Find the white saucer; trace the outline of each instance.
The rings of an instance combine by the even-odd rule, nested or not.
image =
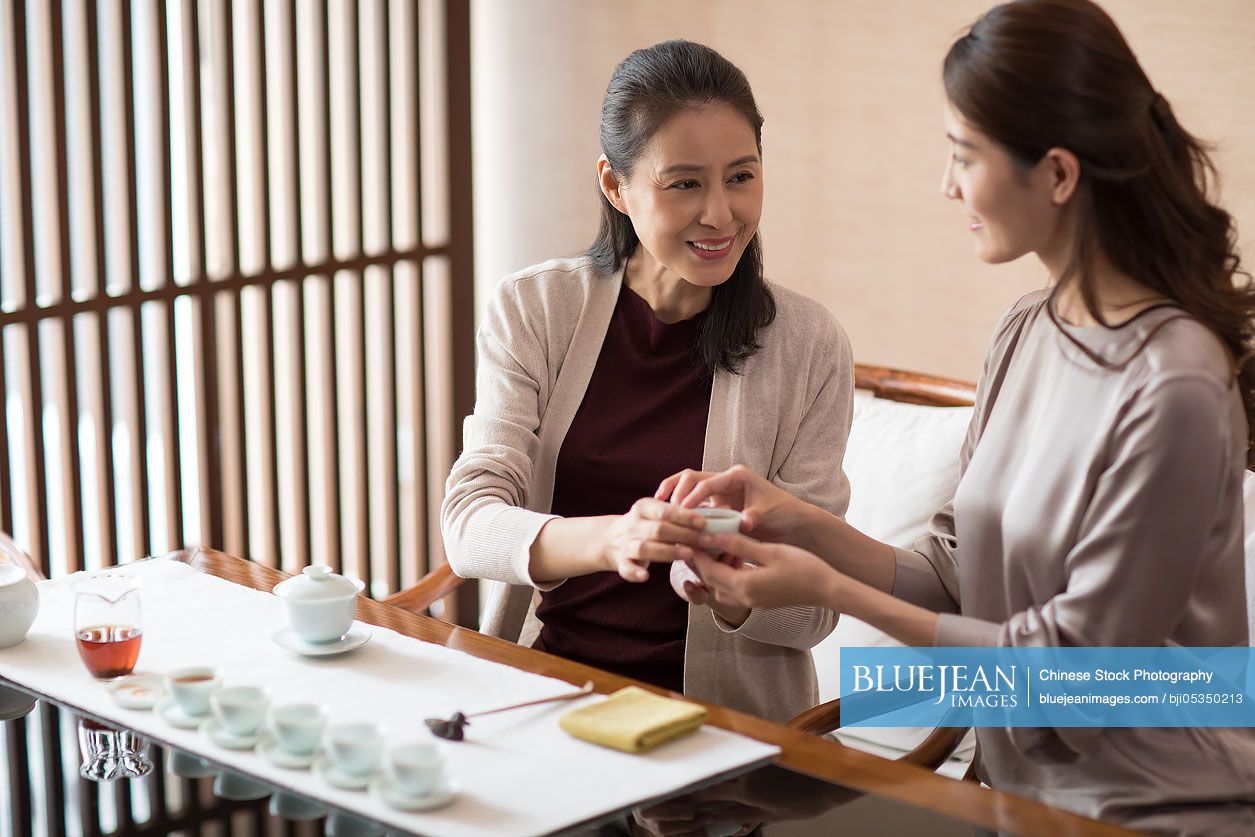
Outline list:
[[[198,729],[209,719],[210,715],[193,716],[186,713],[171,697],[167,696],[155,704],[154,710],[162,719],[173,726],[185,729]]]
[[[166,694],[161,676],[150,674],[133,674],[119,679],[110,683],[105,687],[116,704],[124,708],[138,710],[151,710]]]
[[[431,792],[420,796],[411,795],[395,787],[385,774],[380,774],[370,784],[370,793],[396,809],[408,811],[420,811],[436,809],[450,804],[461,790],[460,784],[453,778],[443,777],[440,785]]]
[[[282,748],[276,739],[269,734],[264,734],[256,746],[256,753],[276,766],[287,769],[299,770],[311,767],[318,756],[317,751],[304,755],[294,754]]]
[[[338,640],[326,643],[311,643],[298,639],[288,627],[280,630],[271,636],[274,642],[287,651],[301,655],[314,657],[331,656],[349,652],[362,646],[371,638],[371,632],[363,627],[355,626],[344,636]]]
[[[204,721],[200,728],[215,744],[227,749],[243,750],[255,748],[261,736],[261,731],[245,736],[237,735],[226,730],[215,717]]]
[[[367,788],[375,776],[375,772],[362,776],[353,776],[342,772],[325,754],[314,762],[314,770],[325,780],[334,787],[346,790],[361,790]]]

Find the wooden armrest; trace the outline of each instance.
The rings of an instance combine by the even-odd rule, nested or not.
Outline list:
[[[786,726],[796,729],[807,734],[821,736],[840,728],[841,724],[840,717],[841,699],[839,698],[819,704],[801,713],[787,722]]]
[[[967,727],[939,727],[933,729],[922,743],[896,760],[935,770],[951,756],[967,733]],[[785,725],[805,733],[820,736],[841,728],[841,699],[837,698],[810,708],[792,719]]]
[[[884,367],[855,364],[855,384],[857,388],[872,391],[876,397],[900,402],[934,406],[972,406],[975,398],[975,385],[969,382]]]
[[[382,603],[412,612],[421,613],[427,610],[433,604],[451,593],[463,583],[463,579],[455,575],[447,563],[440,565],[425,576],[414,586],[385,598]]]

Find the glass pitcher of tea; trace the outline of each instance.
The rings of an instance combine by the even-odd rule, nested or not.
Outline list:
[[[76,587],[74,625],[78,651],[87,668],[97,679],[111,679],[131,674],[136,664],[141,645],[143,625],[138,580],[114,573],[97,573],[88,576]]]

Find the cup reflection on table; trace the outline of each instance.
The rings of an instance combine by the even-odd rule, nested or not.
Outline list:
[[[634,832],[661,837],[674,837],[678,835],[703,834],[707,837],[728,837],[751,834],[759,827],[778,822],[811,820],[830,810],[850,803],[862,797],[863,792],[793,773],[780,768],[768,767],[633,811]]]
[[[121,779],[140,778],[153,770],[153,763],[150,757],[150,742],[142,736],[128,729],[114,729],[88,718],[80,718],[78,725],[78,738],[82,763],[79,773],[83,778],[96,782],[110,782]]]
[[[385,837],[385,829],[374,822],[335,809],[329,815],[326,827],[326,834],[330,837]]]

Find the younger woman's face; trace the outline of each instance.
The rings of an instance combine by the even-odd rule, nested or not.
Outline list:
[[[1063,216],[1056,202],[1057,186],[1053,162],[1046,158],[1032,168],[1025,168],[995,141],[969,125],[951,105],[946,106],[945,123],[952,152],[943,175],[942,193],[960,203],[968,229],[974,237],[976,256],[988,263],[1002,263],[1012,261],[1030,252],[1042,254],[1053,249],[1058,239]]]
[[[723,103],[685,109],[663,124],[626,177],[617,175],[617,191],[603,174],[601,185],[614,206],[629,216],[646,255],[646,270],[662,268],[697,286],[713,287],[727,280],[758,229],[763,199],[762,165],[753,129],[742,115]]]

